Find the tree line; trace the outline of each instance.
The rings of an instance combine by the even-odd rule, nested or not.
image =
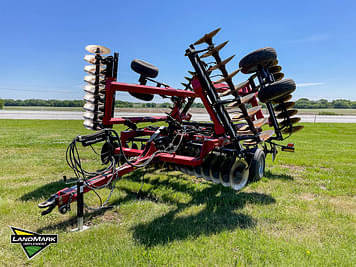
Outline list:
[[[24,100],[4,99],[0,99],[0,109],[4,106],[35,106],[58,107],[81,107],[85,104],[85,100],[58,100],[28,99]],[[304,109],[320,109],[331,108],[356,109],[356,101],[354,101],[343,99],[338,99],[330,101],[325,99],[315,100],[310,100],[306,98],[301,98],[296,101],[295,108]],[[122,108],[167,108],[173,105],[167,102],[163,103],[156,103],[152,102],[148,103],[137,103],[125,101],[115,100],[115,107]],[[204,107],[202,103],[194,103],[192,107],[200,108]]]

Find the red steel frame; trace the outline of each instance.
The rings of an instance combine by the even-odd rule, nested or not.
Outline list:
[[[116,91],[122,91],[149,94],[153,94],[169,96],[178,96],[184,98],[193,98],[200,97],[206,108],[214,125],[214,132],[219,136],[225,133],[225,129],[216,117],[197,78],[193,78],[192,84],[194,91],[189,91],[171,88],[172,87],[164,88],[151,86],[130,84],[117,82],[109,78],[106,84],[105,113],[103,120],[103,125],[123,124],[129,120],[133,123],[166,121],[168,116],[136,117],[129,117],[115,118],[112,113],[114,102],[114,95]],[[230,139],[222,136],[218,138],[211,136],[195,135],[191,136],[185,135],[184,138],[202,142],[202,147],[200,155],[198,158],[170,153],[159,153],[155,156],[156,160],[195,167],[201,165],[204,157],[216,147],[221,147],[230,143]],[[134,170],[136,168],[128,164],[125,164],[117,168],[116,177],[112,177],[113,173],[108,173],[104,175],[99,175],[88,180],[88,183],[93,187],[101,186],[107,183],[111,178],[114,180]],[[58,207],[68,204],[77,199],[77,187],[75,186],[69,188],[65,188],[57,192],[57,203]],[[131,138],[142,136],[151,136],[155,132],[144,127],[144,129],[131,130],[121,132],[120,140],[123,144]],[[144,150],[123,147],[123,152],[117,147],[113,153],[118,154],[124,153],[127,156],[141,156]],[[135,164],[139,164],[144,162],[151,157],[157,150],[152,143],[145,156],[140,157]],[[181,115],[186,114],[180,114],[179,109],[174,108],[171,114],[176,119],[180,120]],[[227,86],[223,84],[216,84],[217,90],[222,90],[219,88]],[[84,193],[91,191],[90,187],[84,187]]]

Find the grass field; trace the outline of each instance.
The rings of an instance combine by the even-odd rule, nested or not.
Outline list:
[[[69,232],[75,225],[75,203],[69,213],[62,215],[56,210],[46,216],[41,216],[37,204],[65,186],[60,180],[63,175],[73,175],[65,162],[65,149],[75,135],[88,133],[82,126],[82,121],[62,121],[0,120],[0,212],[0,266],[42,265],[47,266],[356,266],[356,124],[305,124],[305,129],[287,140],[296,144],[296,153],[279,153],[275,164],[268,158],[266,174],[261,181],[251,184],[240,193],[175,171],[150,172],[145,174],[143,186],[140,193],[142,170],[137,170],[119,181],[110,202],[115,207],[105,211],[87,213],[85,220],[90,229],[80,233]],[[59,234],[59,242],[47,248],[29,262],[19,245],[10,244],[10,225],[37,232]],[[97,205],[98,201],[94,193],[85,194],[85,201],[90,205]],[[83,158],[87,166],[95,160],[95,156],[84,151]],[[109,191],[105,189],[99,192],[104,198]]]
[[[356,109],[299,109],[299,114],[306,115],[356,115]],[[83,107],[42,107],[20,106],[7,106],[3,108],[6,110],[25,110],[46,111],[83,111]],[[151,113],[160,112],[169,112],[169,109],[165,108],[116,108],[115,110],[118,112],[135,112],[140,113],[143,109],[145,113],[153,112]],[[206,113],[206,110],[203,108],[192,108],[191,113]],[[331,114],[322,114],[326,112]]]

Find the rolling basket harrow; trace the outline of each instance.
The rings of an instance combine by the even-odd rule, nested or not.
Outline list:
[[[278,146],[283,151],[294,152],[294,144],[285,145],[275,143],[285,139],[295,132],[301,130],[304,126],[296,125],[301,119],[293,116],[298,112],[293,109],[294,102],[289,101],[296,86],[293,80],[285,78],[278,63],[276,51],[272,48],[268,47],[257,50],[247,55],[240,60],[238,69],[228,74],[226,66],[234,56],[223,60],[218,53],[228,42],[216,45],[211,41],[220,29],[206,34],[187,49],[185,54],[189,59],[194,70],[189,72],[190,77],[185,77],[187,83],[182,83],[183,89],[176,89],[155,80],[158,74],[158,68],[142,60],[133,60],[130,67],[140,75],[138,84],[117,83],[118,61],[118,52],[109,57],[110,50],[102,46],[94,45],[87,46],[86,50],[92,53],[83,58],[92,65],[85,66],[84,70],[89,74],[83,79],[88,83],[85,87],[84,126],[97,132],[83,136],[77,136],[67,149],[67,163],[73,170],[77,179],[77,185],[60,190],[38,206],[43,209],[42,215],[49,214],[57,205],[61,213],[67,213],[72,202],[78,201],[78,219],[83,215],[83,194],[87,192],[105,187],[113,188],[118,178],[139,168],[147,166],[173,169],[239,190],[245,187],[250,182],[259,180],[264,174],[266,154],[271,153],[274,161]],[[114,117],[115,91],[127,92],[140,100],[151,101],[155,95],[170,99],[173,105],[170,112],[162,116]],[[104,170],[90,172],[83,170],[76,144],[80,143],[84,146],[90,146],[99,142],[103,143],[100,155],[102,163],[107,166]],[[189,111],[194,101],[199,97],[211,119],[210,123],[192,121]],[[239,72],[250,75],[246,81],[235,85],[231,79]],[[150,126],[139,129],[138,124],[144,122],[161,122],[166,126]],[[117,133],[113,128],[113,124],[125,124],[129,129]],[[258,103],[264,103],[269,115],[262,114],[262,106]],[[204,62],[205,58],[213,58],[213,63]],[[204,45],[208,46],[198,50],[194,47]],[[146,82],[151,82],[155,86],[149,86]],[[211,80],[218,76],[218,81]],[[142,144],[139,149],[137,142]]]

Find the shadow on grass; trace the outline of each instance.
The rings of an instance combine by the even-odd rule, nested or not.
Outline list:
[[[268,178],[269,179],[273,179],[290,180],[294,180],[294,177],[290,175],[286,174],[274,174],[269,170],[267,170],[264,175],[264,177]]]
[[[86,225],[90,225],[92,220],[96,217],[104,215],[105,212],[112,209],[116,206],[118,206],[123,203],[130,201],[137,198],[135,193],[131,193],[133,194],[129,194],[123,198],[120,198],[113,201],[109,203],[110,206],[106,208],[84,213],[84,224]],[[64,231],[69,230],[71,230],[67,228],[76,228],[77,226],[77,219],[76,215],[75,215],[64,221],[60,223],[51,224],[41,228],[37,229],[37,232],[40,233],[46,231],[51,231],[60,230]],[[73,212],[76,214],[76,211]]]
[[[72,185],[67,185],[62,181],[57,181],[45,185],[38,188],[33,191],[27,193],[23,195],[19,198],[19,200],[24,201],[33,200],[37,200],[42,198],[43,197],[48,197],[52,194],[53,194],[62,189],[66,187],[70,187]]]
[[[199,188],[192,182],[182,182],[181,179],[188,180],[185,176],[168,173],[165,176],[169,179],[163,179],[152,177],[148,179],[144,179],[144,182],[150,184],[149,188],[143,191],[134,190],[121,185],[119,189],[126,192],[125,197],[110,201],[110,205],[116,206],[133,200],[142,199],[163,203],[170,203],[173,207],[170,211],[162,216],[155,218],[151,221],[138,224],[131,228],[133,232],[133,237],[141,244],[149,247],[168,243],[173,241],[199,237],[201,235],[210,235],[227,230],[232,230],[238,228],[243,229],[254,228],[257,220],[241,211],[247,204],[260,205],[266,205],[275,203],[275,199],[268,195],[255,192],[237,192],[232,189],[212,184],[207,187]],[[38,232],[58,230],[58,229],[66,231],[70,226],[75,227],[76,223],[76,217],[74,216],[65,221],[38,229]],[[162,196],[154,194],[159,187],[163,190],[167,187],[177,192],[182,192],[189,195],[189,202],[182,202],[171,194]],[[60,183],[52,183],[47,187],[43,187],[30,195],[30,198],[36,197],[40,198],[44,193],[55,192],[57,187],[62,188]],[[138,170],[124,177],[125,179],[136,182],[140,182],[144,171]],[[107,209],[85,214],[84,223],[90,223],[96,216],[103,216]]]
[[[164,215],[149,222],[137,224],[132,229],[134,238],[141,244],[147,246],[152,246],[164,244],[177,240],[182,240],[190,238],[196,238],[201,235],[209,235],[237,228],[244,229],[256,227],[256,220],[250,216],[239,211],[247,204],[264,205],[275,203],[275,199],[268,195],[254,192],[237,192],[231,189],[217,185],[212,185],[198,191],[192,183],[186,184],[173,181],[158,181],[158,179],[147,181],[152,185],[157,186],[168,185],[176,191],[181,191],[187,193],[191,196],[191,200],[187,203],[181,203],[172,199],[164,199],[175,204],[175,208]],[[194,212],[192,212],[186,210],[192,207]],[[167,178],[174,178],[169,173]],[[145,193],[151,195],[149,191]],[[201,205],[205,207],[200,208]]]

